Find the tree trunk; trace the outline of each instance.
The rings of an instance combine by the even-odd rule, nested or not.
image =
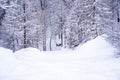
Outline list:
[[[26,35],[26,26],[24,26],[24,41],[23,45],[24,43],[24,48],[28,47],[27,46]]]
[[[117,22],[120,22],[120,18],[119,11],[119,1],[117,0]]]
[[[23,34],[24,40],[23,44],[24,46],[22,47],[26,48],[27,47],[27,43],[26,34],[26,27],[24,23],[24,32]],[[25,24],[26,22],[26,15],[25,17],[26,10],[26,6],[24,2],[23,6],[24,18],[24,22]]]
[[[44,14],[44,25],[42,33],[43,31],[43,51],[46,51],[46,31],[45,18],[45,11]]]
[[[50,41],[49,48],[50,46],[50,51],[52,51],[52,33],[50,37]]]
[[[46,36],[44,34],[43,39],[44,37],[43,42],[43,51],[46,51]]]

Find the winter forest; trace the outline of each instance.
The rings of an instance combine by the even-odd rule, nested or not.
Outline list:
[[[120,80],[120,0],[0,0],[0,80]]]
[[[110,43],[111,43],[116,47],[120,47],[120,0],[0,0],[0,46],[16,51],[23,48],[32,47],[36,48],[42,51],[50,51],[59,50],[63,48],[66,48],[73,49],[79,45],[84,43],[89,40],[93,39],[100,35],[105,34],[107,34],[107,38]]]

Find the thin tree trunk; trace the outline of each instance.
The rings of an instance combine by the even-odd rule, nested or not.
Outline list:
[[[24,35],[23,33],[24,40],[24,44],[23,42],[24,46],[22,47],[26,48],[27,47],[27,43],[26,34],[26,26],[24,24]],[[26,23],[26,15],[25,17],[26,10],[26,6],[24,2],[23,6],[24,18],[24,23]]]
[[[26,35],[26,26],[24,26],[24,41],[23,45],[24,43],[24,48],[28,47],[27,46]]]
[[[46,35],[43,35],[43,39],[44,37],[43,42],[43,51],[46,51]],[[43,34],[45,34],[44,32]]]
[[[15,52],[15,42],[14,33],[13,36],[13,52]]]
[[[120,22],[120,18],[119,11],[119,1],[117,0],[117,22]]]
[[[52,33],[50,37],[50,41],[49,48],[50,46],[50,51],[52,51]]]
[[[63,47],[63,31],[61,34],[61,47]]]
[[[45,12],[44,14],[44,21],[43,34],[43,51],[46,51],[46,31],[45,18]]]

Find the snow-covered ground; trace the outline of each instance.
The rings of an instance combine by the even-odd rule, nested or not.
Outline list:
[[[115,49],[107,42],[105,41],[103,37],[97,37],[96,39],[89,41],[86,43],[80,46],[76,49],[74,51],[70,50],[55,51],[49,52],[51,51],[44,52],[40,52],[39,50],[32,48],[23,49],[14,53],[8,49],[0,48],[0,80],[120,80],[120,59],[114,57],[115,53],[114,54]]]

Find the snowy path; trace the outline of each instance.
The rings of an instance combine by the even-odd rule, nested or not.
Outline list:
[[[62,55],[42,55],[42,57],[40,53],[40,55],[33,56],[27,55],[28,58],[25,57],[25,55],[21,57],[19,57],[20,61],[20,64],[24,65],[22,69],[21,67],[16,71],[21,71],[16,73],[18,73],[18,77],[17,75],[11,76],[10,77],[8,76],[6,80],[39,80],[74,80],[72,79],[81,80],[119,80],[120,66],[120,62],[119,65],[117,59],[109,60],[109,59],[105,61],[104,60],[96,61],[96,59],[88,58],[90,59],[86,58],[84,60],[84,58],[77,55],[70,55],[66,54]],[[5,79],[6,78],[2,79],[5,80]]]
[[[77,49],[75,51],[65,50],[61,51],[45,52],[41,52],[36,49],[31,48],[20,50],[13,54],[11,51],[4,49],[0,48],[0,51],[1,49],[2,53],[0,53],[0,80],[120,80],[120,76],[119,78],[120,72],[120,59],[114,57],[114,48],[106,42],[103,38],[99,37],[97,39],[90,41]]]
[[[114,59],[115,60],[109,60],[109,59],[105,61],[103,60],[99,61],[99,60],[97,61],[93,59],[81,59],[80,56],[72,55],[44,55],[43,58],[40,59],[34,58],[34,60],[29,60],[31,59],[25,60],[23,58],[23,65],[26,65],[27,68],[25,72],[28,72],[23,74],[26,76],[22,79],[26,78],[25,79],[30,80],[75,80],[73,79],[78,80],[119,80],[120,78],[119,76],[120,72],[120,62],[118,65],[118,61]]]

